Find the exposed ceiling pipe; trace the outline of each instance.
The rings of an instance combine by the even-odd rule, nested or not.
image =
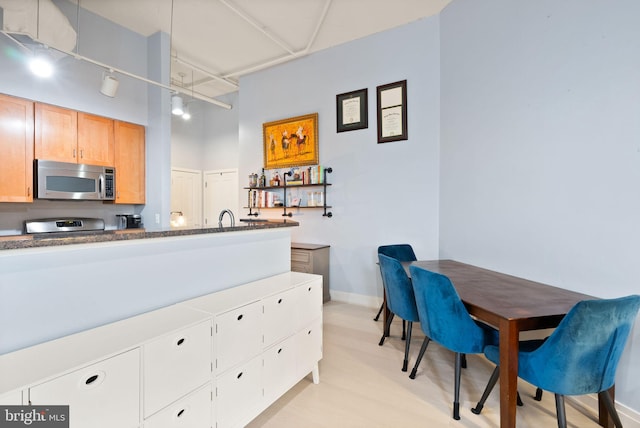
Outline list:
[[[285,42],[281,41],[278,37],[266,29],[264,25],[254,19],[244,12],[237,6],[228,0],[219,0],[220,2],[239,16],[259,31],[265,35],[271,40],[277,44],[291,55],[294,55],[295,53],[292,48],[288,46]]]
[[[214,74],[210,72],[203,68],[193,64],[183,59],[179,58],[177,54],[172,57],[175,61],[180,63],[209,77],[212,79],[228,85],[237,90],[239,88],[238,84],[227,79]],[[201,80],[198,84],[202,84],[206,83],[211,80],[209,79],[205,80]]]
[[[327,15],[332,2],[332,0],[326,0],[322,13],[318,21],[315,29],[306,47],[302,50],[296,52],[286,49],[289,54],[286,56],[278,58],[253,66],[243,69],[234,71],[223,76],[225,78],[229,78],[257,71],[295,59],[306,55],[315,41],[322,25]],[[226,0],[219,0],[224,3]]]
[[[324,8],[320,18],[317,23],[316,27],[305,49],[306,52],[308,52],[315,41],[323,23],[328,13],[332,0],[326,0]]]

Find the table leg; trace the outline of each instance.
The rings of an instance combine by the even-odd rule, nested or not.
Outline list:
[[[515,428],[516,424],[516,405],[517,389],[519,329],[516,321],[506,320],[501,320],[499,327],[500,379],[500,428]]]

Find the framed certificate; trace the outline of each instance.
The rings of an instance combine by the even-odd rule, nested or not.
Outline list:
[[[368,126],[368,113],[367,88],[342,94],[336,95],[337,128],[337,132],[341,132],[367,128]]]
[[[406,80],[405,80],[376,87],[377,89],[377,117],[378,143],[383,143],[408,139],[407,126],[407,107]]]

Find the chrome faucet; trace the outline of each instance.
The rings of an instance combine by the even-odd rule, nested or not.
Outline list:
[[[218,224],[220,228],[224,226],[222,226],[222,221],[225,214],[226,213],[228,213],[230,218],[231,222],[230,226],[233,227],[235,226],[235,221],[234,216],[231,210],[227,209],[225,209],[221,211],[219,215],[219,222]]]

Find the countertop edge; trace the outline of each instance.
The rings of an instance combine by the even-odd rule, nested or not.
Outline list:
[[[17,235],[0,237],[0,250],[13,250],[27,248],[32,248],[62,246],[78,244],[121,241],[197,235],[201,235],[213,233],[224,233],[242,231],[268,229],[299,226],[299,223],[291,220],[248,222],[241,226],[194,229],[181,229],[154,231],[147,231],[143,229],[109,230],[102,232],[81,232],[58,233],[47,235]]]

